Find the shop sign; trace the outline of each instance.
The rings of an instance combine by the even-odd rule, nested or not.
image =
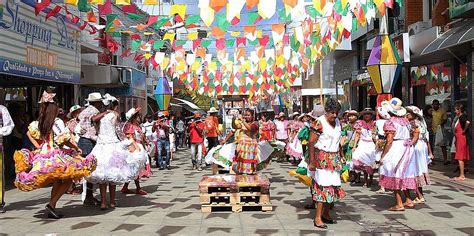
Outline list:
[[[450,0],[449,3],[449,13],[451,18],[462,17],[463,14],[473,9],[474,9],[474,2],[471,0]]]
[[[393,42],[395,47],[396,47],[397,51],[402,62],[410,62],[410,53],[409,38],[409,34],[407,33],[403,33],[393,38]]]
[[[76,84],[80,82],[80,70],[81,62],[79,40],[80,32],[67,22],[64,15],[57,14],[57,17],[52,17],[45,21],[45,13],[41,13],[35,17],[34,8],[36,1],[32,0],[24,0],[20,1],[8,0],[0,1],[0,40],[3,44],[0,48],[0,73],[43,80]]]

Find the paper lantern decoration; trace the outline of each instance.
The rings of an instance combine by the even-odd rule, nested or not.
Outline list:
[[[160,110],[168,110],[170,102],[172,96],[172,92],[167,78],[165,77],[160,77],[158,80],[155,91],[154,95],[157,103]]]
[[[372,48],[367,65],[367,69],[376,90],[380,94],[391,94],[393,87],[400,74],[402,66],[398,53],[389,35],[385,35],[376,36],[373,48]]]

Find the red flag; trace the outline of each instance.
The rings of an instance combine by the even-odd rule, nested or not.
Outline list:
[[[121,58],[128,57],[130,54],[131,48],[128,48],[124,51],[123,52],[120,56]]]
[[[125,13],[123,14],[128,13],[132,13],[136,14],[137,12],[137,6],[135,4],[132,4],[128,5],[123,5],[122,7],[122,11]]]
[[[195,39],[197,40],[193,40],[193,51],[196,50],[196,49],[199,45],[200,47],[201,41],[200,39]]]
[[[147,24],[147,26],[149,26],[157,21],[158,17],[159,16],[152,15],[150,16],[149,16]]]
[[[246,44],[246,37],[239,37],[236,39],[237,43],[237,47],[241,44],[245,46]]]
[[[285,46],[288,45],[289,45],[289,35],[287,34],[286,33],[283,37],[283,42]]]
[[[220,49],[221,50],[225,48],[225,40],[224,38],[220,38],[216,40],[215,45],[216,43],[216,48]]]
[[[80,30],[84,30],[88,24],[88,23],[84,21],[82,25],[80,26],[79,27]]]
[[[90,34],[94,34],[98,31],[97,30],[94,26],[90,25],[89,24],[90,28],[89,32]]]
[[[156,69],[159,65],[155,60],[153,56],[151,59],[150,57],[150,61],[154,69]]]
[[[36,16],[51,4],[51,0],[44,0],[40,2],[35,5],[35,14]]]
[[[266,46],[269,41],[269,35],[264,35],[263,37],[259,39],[259,42],[261,46]]]
[[[138,34],[132,34],[130,37],[131,40],[134,40],[141,39],[141,36]]]
[[[72,24],[77,24],[79,22],[80,18],[78,16],[74,16],[72,20],[71,21]]]
[[[104,4],[102,5],[98,5],[99,16],[100,15],[104,15],[111,14],[112,12],[112,5],[110,0],[106,0]]]
[[[139,61],[143,59],[143,57],[144,59],[143,54],[137,52],[135,55],[134,60],[135,61]]]
[[[55,8],[51,10],[46,14],[45,21],[46,21],[51,17],[56,15],[61,9],[61,6],[58,5],[54,7]]]

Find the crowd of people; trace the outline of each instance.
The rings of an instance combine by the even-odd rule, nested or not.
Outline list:
[[[434,143],[444,148],[438,133],[431,134],[445,122],[446,115],[439,106],[439,102],[434,101],[432,107],[424,112],[416,106],[402,106],[402,101],[397,98],[382,102],[376,110],[366,108],[361,111],[349,110],[342,112],[340,102],[328,98],[324,106],[318,104],[312,112],[301,114],[295,111],[288,119],[285,113],[281,112],[274,116],[273,111],[265,111],[257,114],[252,110],[234,111],[231,128],[225,133],[218,109],[211,108],[205,118],[201,112],[196,112],[187,121],[182,117],[175,119],[166,110],[141,119],[139,107],[120,113],[118,99],[108,94],[92,93],[88,95],[85,108],[77,105],[70,108],[68,114],[61,115],[53,91],[45,91],[41,97],[38,118],[27,126],[26,135],[31,146],[19,147],[14,155],[16,176],[15,186],[24,192],[52,185],[51,198],[45,208],[48,217],[58,219],[63,216],[55,210],[58,201],[64,193],[82,193],[83,204],[98,206],[103,210],[116,207],[115,194],[117,185],[122,185],[121,194],[147,195],[140,185],[140,179],[151,177],[153,164],[159,170],[172,169],[172,161],[177,148],[189,147],[191,168],[200,171],[209,166],[222,166],[237,174],[255,174],[269,164],[277,147],[282,147],[286,161],[306,170],[304,174],[312,179],[309,185],[313,201],[309,208],[316,208],[314,225],[319,228],[327,228],[327,224],[336,224],[329,212],[336,202],[346,196],[341,184],[347,181],[367,187],[373,185],[374,174],[378,173],[379,194],[389,190],[394,191],[395,203],[388,211],[403,211],[425,202],[422,188],[430,184],[428,168],[433,159]],[[452,150],[459,165],[460,175],[453,180],[464,181],[464,162],[470,159],[468,140],[470,122],[466,119],[465,108],[460,102],[454,105],[456,118],[453,123],[454,138]],[[94,187],[99,187],[100,201],[94,197]],[[136,187],[134,191],[129,189],[129,184],[133,181]],[[348,180],[340,175],[348,171]],[[11,132],[12,125],[4,125]],[[110,196],[107,204],[107,188]],[[3,123],[13,123],[4,119]]]

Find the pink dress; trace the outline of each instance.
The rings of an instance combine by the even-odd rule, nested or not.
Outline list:
[[[302,145],[299,139],[298,138],[298,133],[300,129],[304,127],[304,123],[303,123],[299,121],[292,121],[289,125],[288,127],[290,131],[289,142],[287,146],[286,147],[286,153],[290,156],[300,159],[302,159],[301,158],[303,154]]]

